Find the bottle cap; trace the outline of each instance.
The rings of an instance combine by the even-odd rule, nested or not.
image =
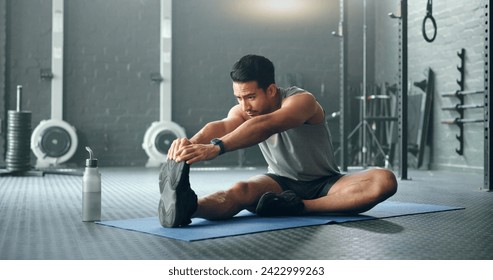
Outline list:
[[[93,152],[90,147],[85,147],[85,148],[89,153],[89,159],[86,160],[86,167],[97,167],[98,165],[97,159],[95,158],[93,158]]]

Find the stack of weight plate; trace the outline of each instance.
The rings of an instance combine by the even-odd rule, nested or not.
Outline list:
[[[18,111],[8,110],[7,139],[6,167],[8,171],[22,172],[31,170],[30,159],[31,119],[31,112],[25,111]]]

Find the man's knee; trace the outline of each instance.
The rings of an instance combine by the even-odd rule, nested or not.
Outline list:
[[[228,194],[229,197],[246,206],[255,203],[257,198],[256,197],[249,183],[244,181],[243,181],[235,183],[228,191],[227,191],[229,195]]]
[[[380,195],[386,198],[390,197],[396,193],[397,191],[397,186],[398,186],[396,177],[394,173],[387,169],[380,168],[372,170],[374,178],[377,183],[377,190]]]

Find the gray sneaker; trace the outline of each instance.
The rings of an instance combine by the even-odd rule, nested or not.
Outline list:
[[[194,191],[191,189],[189,181],[189,174],[190,166],[184,162],[177,162],[172,160],[168,160],[162,165],[159,178],[160,196],[158,211],[160,223],[163,227],[176,227],[185,226],[191,223],[191,217],[197,208],[197,197]]]
[[[297,196],[294,192],[289,190],[281,193],[276,193],[268,192],[261,196],[256,208],[256,214],[259,216],[294,216],[302,214],[305,206],[301,198]]]

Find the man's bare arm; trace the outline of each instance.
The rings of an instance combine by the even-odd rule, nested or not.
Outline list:
[[[269,114],[257,116],[241,124],[238,128],[221,138],[224,144],[226,151],[231,151],[255,145],[267,139],[272,135],[304,124],[308,122],[317,115],[323,116],[323,110],[311,94],[297,94],[286,99],[282,105],[281,108]]]
[[[196,134],[191,138],[190,137],[190,142],[194,144],[209,144],[211,139],[215,138],[219,138],[233,131],[245,121],[245,119],[241,112],[241,108],[237,105],[232,108],[225,119],[211,122],[207,124]]]
[[[252,146],[265,140],[272,135],[298,126],[307,123],[314,119],[323,118],[323,110],[312,95],[308,94],[298,94],[286,99],[281,108],[269,114],[257,116],[241,123],[238,127],[229,133],[221,137],[226,151],[231,151]],[[178,162],[183,160],[190,164],[200,161],[213,159],[219,154],[220,149],[217,145],[205,144],[193,144],[182,147],[176,155]],[[322,122],[318,119],[317,123]]]
[[[167,155],[168,159],[175,160],[180,160],[180,155],[183,154],[183,148],[190,145],[195,144],[209,144],[212,138],[219,138],[229,133],[235,129],[242,124],[246,120],[242,114],[240,106],[234,106],[229,112],[227,117],[225,119],[211,122],[207,124],[197,133],[190,139],[186,138],[179,138],[174,141],[171,145]],[[209,148],[216,148],[215,147],[209,146]],[[215,152],[211,149],[211,151]]]

